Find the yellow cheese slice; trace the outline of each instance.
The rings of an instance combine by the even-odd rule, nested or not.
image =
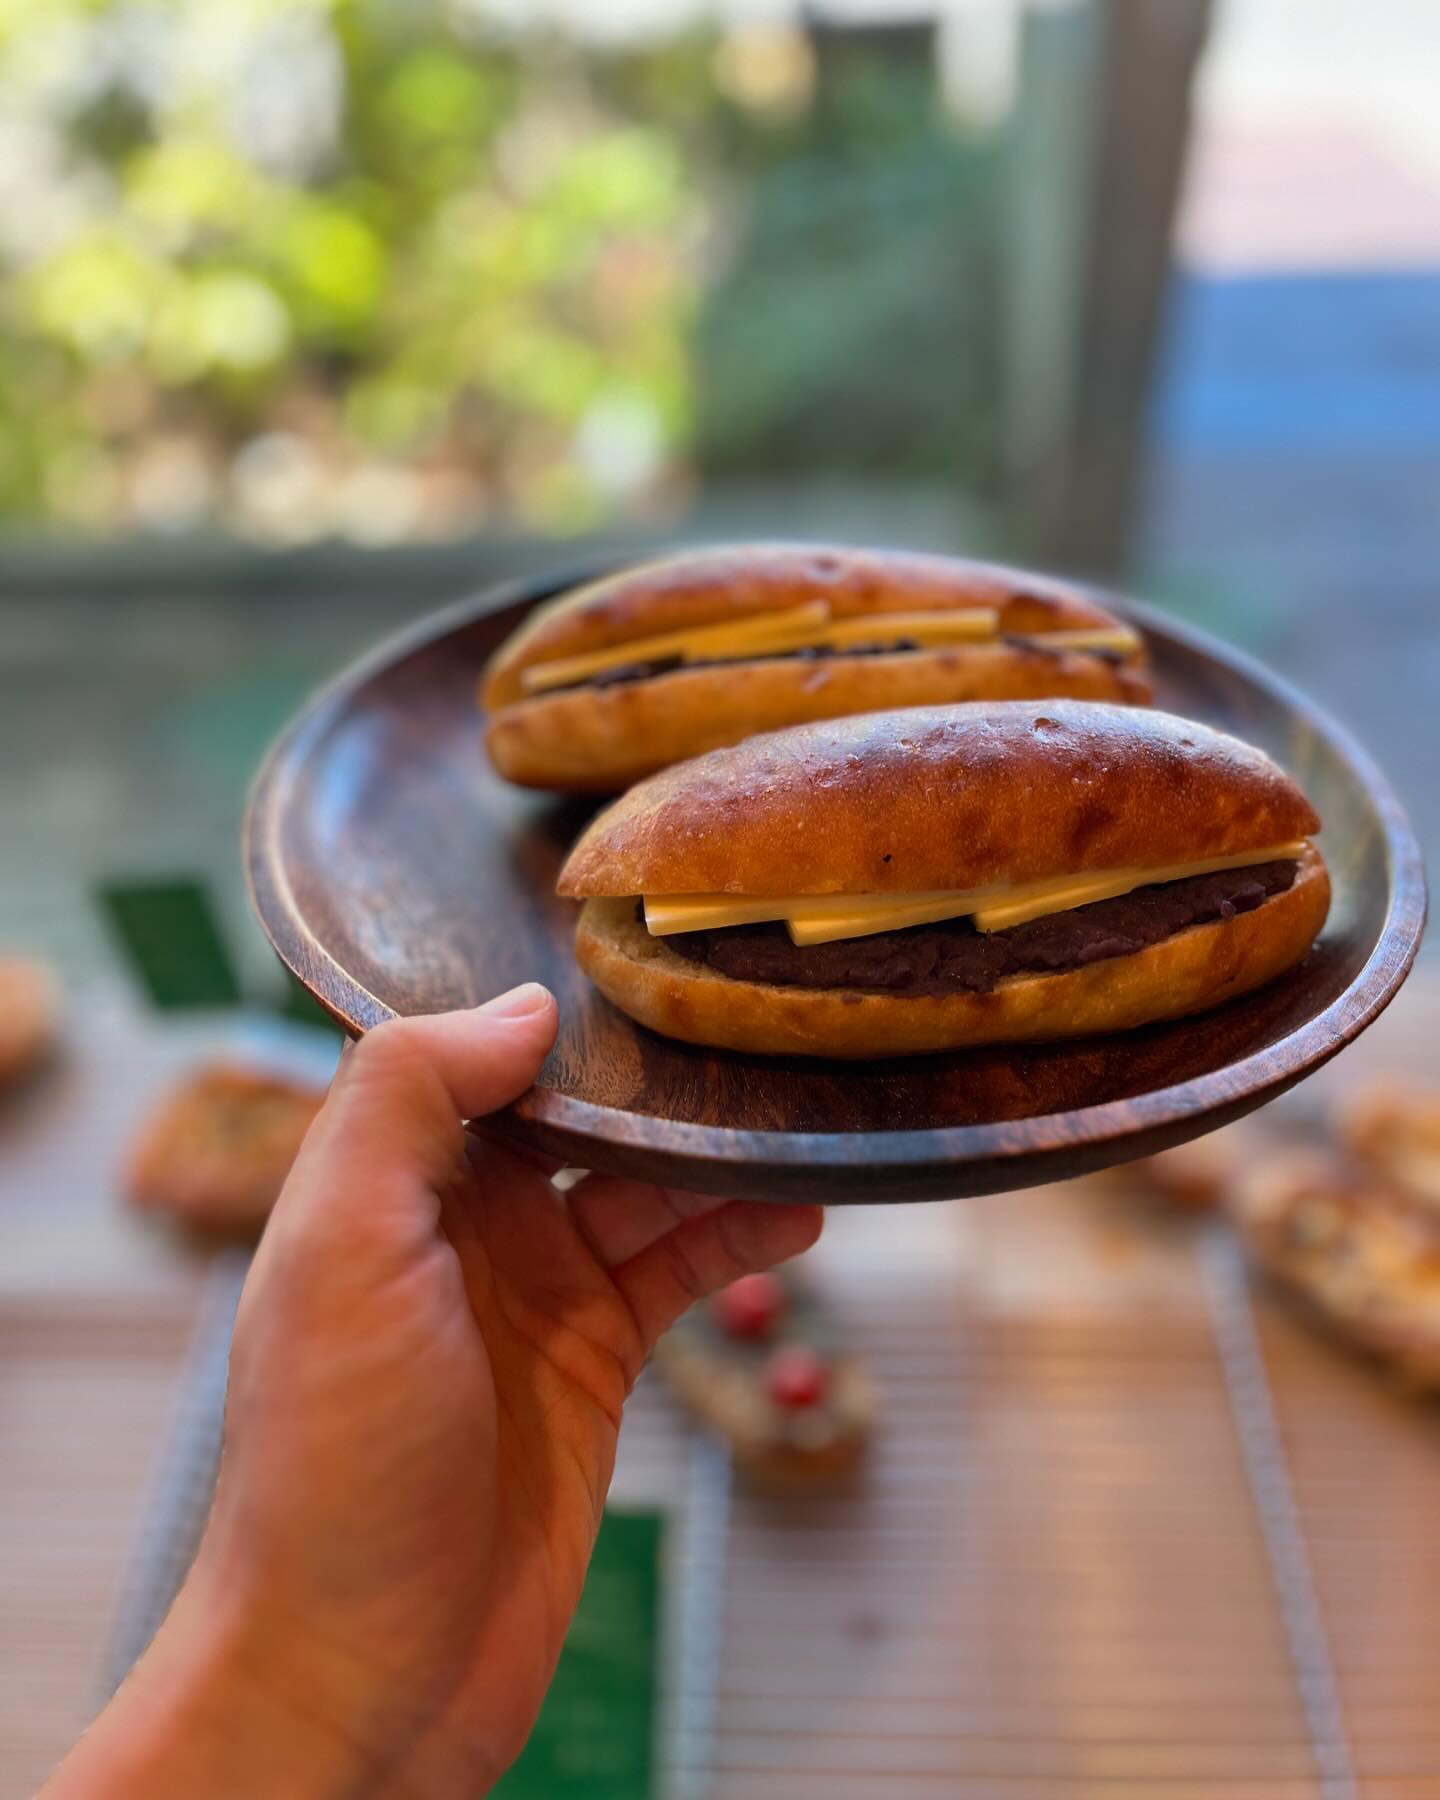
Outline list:
[[[967,891],[945,890],[892,895],[773,896],[685,895],[647,897],[644,902],[647,929],[655,936],[783,920],[794,943],[803,946],[870,935],[969,915],[982,931],[1002,930],[1040,916],[1123,895],[1139,887],[1299,856],[1306,847],[1303,841],[1187,863],[1107,871],[1018,885],[996,885]]]
[[[629,641],[606,650],[537,665],[521,673],[527,692],[538,692],[590,679],[610,668],[680,657],[687,662],[774,654],[810,647],[837,648],[904,638],[929,647],[995,638],[999,614],[988,607],[937,612],[873,614],[836,621],[830,619],[828,603],[817,601],[776,614]]]
[[[750,898],[722,895],[669,895],[660,897],[646,897],[643,901],[646,925],[651,935],[659,937],[707,929],[716,929],[783,919],[788,909],[798,903],[791,897]]]
[[[985,640],[997,636],[999,613],[993,608],[971,608],[945,611],[867,614],[834,622],[813,638],[807,637],[804,643],[839,648],[855,645],[881,644],[903,638],[924,646],[942,647],[949,642]]]
[[[531,693],[583,681],[610,668],[680,656],[692,660],[715,656],[742,656],[752,650],[771,649],[796,633],[824,628],[831,616],[827,601],[818,600],[780,612],[732,622],[680,630],[633,640],[599,651],[535,665],[522,671],[522,682]]]
[[[960,896],[953,889],[887,896],[840,894],[827,896],[750,898],[724,895],[682,895],[644,898],[646,926],[652,936],[661,936],[803,917],[806,928],[840,927],[828,935],[843,937],[954,917],[957,901],[999,901],[1017,890],[996,886]],[[883,914],[886,923],[870,926],[865,920]],[[819,937],[795,941],[825,941]]]
[[[1110,651],[1128,654],[1142,649],[1142,639],[1138,633],[1128,628],[1118,627],[1021,633],[1016,635],[1032,639],[1045,648],[1081,651]]]
[[[847,896],[845,909],[817,911],[809,900],[798,900],[784,918],[793,943],[803,946],[888,932],[973,914],[979,906],[1001,902],[1017,889],[994,887],[963,892],[931,893],[915,896]]]
[[[535,665],[522,671],[521,680],[528,694],[588,681],[610,669],[679,657],[686,662],[770,655],[811,647],[837,649],[904,638],[926,648],[996,638],[1000,616],[995,608],[977,607],[930,611],[878,613],[832,621],[827,601],[818,600],[777,613],[635,639],[606,649]],[[1126,628],[1023,634],[1040,643],[1058,648],[1131,651],[1140,648],[1139,636]]]
[[[987,932],[1010,928],[1038,917],[1129,893],[1140,887],[1282,859],[1298,858],[1306,846],[1302,843],[1293,843],[1261,851],[1250,851],[1168,867],[1122,870],[1068,879],[1014,890],[1008,898],[976,907],[972,916],[977,929]]]

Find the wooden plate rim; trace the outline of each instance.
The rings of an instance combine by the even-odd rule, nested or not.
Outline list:
[[[665,1161],[712,1171],[766,1164],[781,1172],[845,1167],[856,1160],[858,1137],[865,1139],[864,1161],[912,1185],[958,1165],[1015,1163],[1061,1154],[1099,1164],[1107,1146],[1214,1113],[1218,1123],[1273,1098],[1335,1055],[1374,1021],[1394,997],[1415,961],[1426,917],[1427,897],[1422,855],[1403,808],[1383,774],[1352,734],[1297,689],[1246,653],[1139,603],[1093,586],[1086,591],[1154,636],[1224,668],[1262,692],[1332,746],[1353,769],[1376,811],[1384,834],[1389,899],[1383,928],[1372,953],[1348,987],[1321,1012],[1270,1047],[1204,1075],[1125,1099],[1006,1122],[877,1132],[751,1131],[657,1118],[534,1087],[495,1121],[509,1133],[579,1157],[596,1142],[633,1154],[656,1150],[652,1127],[663,1126]],[[251,903],[282,963],[352,1037],[395,1015],[392,1009],[353,978],[310,931],[288,881],[277,837],[286,797],[306,748],[326,730],[364,686],[387,668],[477,621],[527,598],[536,601],[620,566],[619,559],[562,574],[513,579],[430,615],[378,644],[320,688],[271,745],[252,784],[243,825],[245,874]]]

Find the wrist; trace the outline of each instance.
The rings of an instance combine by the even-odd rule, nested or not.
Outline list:
[[[204,1794],[218,1800],[265,1794],[279,1800],[364,1800],[373,1793],[402,1794],[394,1769],[405,1748],[368,1743],[323,1682],[312,1683],[281,1633],[257,1610],[232,1605],[212,1592],[204,1568],[196,1568],[140,1662],[46,1789],[45,1800],[95,1800],[143,1793],[152,1800]]]

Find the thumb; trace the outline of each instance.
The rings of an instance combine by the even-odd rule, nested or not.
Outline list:
[[[373,1188],[390,1176],[437,1185],[452,1175],[463,1144],[461,1121],[492,1113],[532,1086],[558,1029],[554,997],[539,983],[524,984],[472,1010],[392,1020],[375,1028],[347,1055],[297,1161],[291,1185],[309,1185],[317,1177],[343,1191],[353,1181]]]

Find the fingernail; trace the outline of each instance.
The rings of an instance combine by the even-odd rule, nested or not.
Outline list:
[[[487,1017],[516,1020],[537,1014],[552,1003],[552,997],[547,989],[539,982],[528,982],[512,989],[483,1004],[476,1010]]]

